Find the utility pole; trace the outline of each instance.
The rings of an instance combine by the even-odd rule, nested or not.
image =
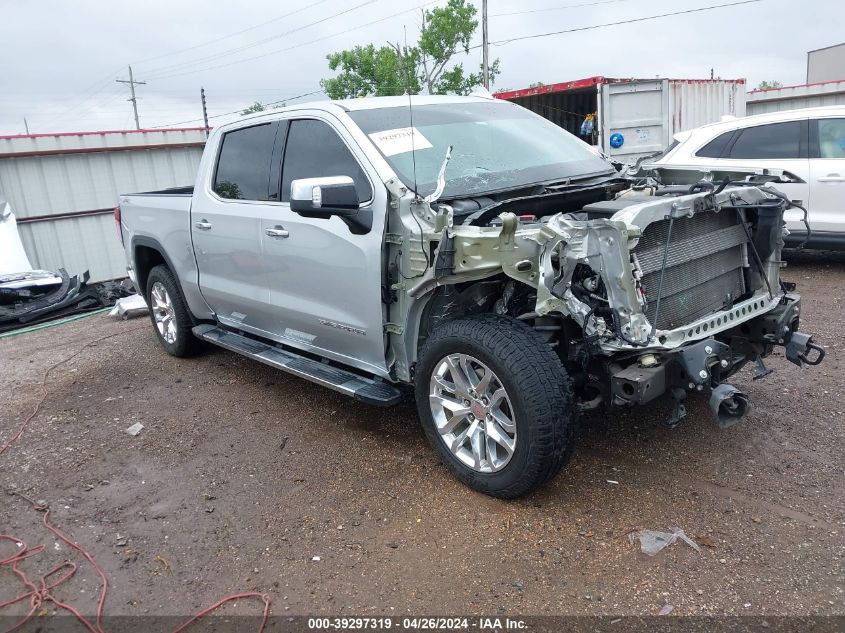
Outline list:
[[[201,97],[203,116],[204,123],[207,139],[209,135],[209,128],[207,111],[205,91],[204,92],[204,87],[201,87]]]
[[[146,81],[135,81],[133,75],[131,65],[128,65],[129,80],[123,80],[119,79],[115,82],[129,84],[131,97],[128,100],[132,102],[136,127],[137,131],[141,129],[140,127],[137,104],[137,100],[135,92],[135,85],[146,85]]]
[[[488,21],[487,0],[482,0],[482,36],[483,40],[482,44],[483,56],[483,85],[488,91],[490,87],[489,66],[489,50],[488,27]]]
[[[30,132],[27,120],[24,116],[24,121],[26,133],[28,135],[30,135]]]

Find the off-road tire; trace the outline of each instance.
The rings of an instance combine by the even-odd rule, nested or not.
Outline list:
[[[168,353],[177,357],[188,357],[195,356],[203,350],[204,343],[192,334],[193,320],[185,301],[180,287],[172,271],[165,265],[156,265],[150,272],[147,279],[145,294],[145,298],[150,309],[150,316],[154,331],[159,342]],[[153,308],[153,302],[151,296],[153,287],[156,282],[162,283],[172,302],[176,332],[176,339],[172,343],[165,340],[158,328]]]
[[[421,351],[415,374],[417,408],[426,436],[439,457],[457,478],[476,490],[500,498],[511,499],[526,495],[553,478],[571,457],[574,446],[574,432],[577,416],[571,381],[557,354],[527,325],[513,318],[494,315],[478,315],[448,322],[435,329]],[[493,370],[507,392],[512,404],[517,431],[517,440],[511,460],[499,471],[490,473],[479,472],[462,463],[445,444],[437,430],[429,402],[431,374],[444,357],[455,353],[467,354],[476,358]]]

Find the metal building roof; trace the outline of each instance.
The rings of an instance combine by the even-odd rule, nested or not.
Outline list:
[[[749,114],[756,114],[805,108],[845,105],[845,78],[843,80],[791,86],[761,90],[748,91],[747,100]]]
[[[205,128],[170,128],[164,129],[126,130],[19,135],[0,136],[0,159],[54,154],[77,153],[90,153],[125,150],[140,148],[149,149],[165,146],[194,146],[205,142],[206,134]]]

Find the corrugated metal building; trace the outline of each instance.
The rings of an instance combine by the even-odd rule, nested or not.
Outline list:
[[[604,153],[623,162],[664,149],[670,144],[675,133],[720,120],[723,115],[745,116],[745,79],[627,79],[598,76],[578,80],[496,93],[495,97],[515,102],[539,114],[587,141],[600,147]],[[595,123],[591,134],[585,137],[580,134],[582,123],[588,115],[593,115]]]
[[[183,128],[179,129],[22,135],[0,137],[0,190],[12,206],[26,252],[34,267],[47,270],[66,269],[70,275],[89,270],[93,282],[126,276],[123,251],[117,238],[112,213],[120,194],[193,184],[206,138],[205,128]]]
[[[809,84],[762,90],[749,91],[747,95],[747,113],[751,115],[794,109],[835,105],[845,105],[845,78],[839,80],[813,84]]]

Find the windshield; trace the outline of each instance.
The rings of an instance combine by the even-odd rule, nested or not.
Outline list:
[[[453,146],[452,157],[446,170],[444,198],[464,197],[575,177],[617,173],[611,165],[591,151],[587,145],[563,129],[524,108],[508,102],[496,100],[489,102],[471,102],[413,106],[413,113],[405,106],[352,111],[348,114],[368,136],[407,187],[413,188],[416,179],[418,193],[424,197],[434,191],[438,174],[449,146]]]

